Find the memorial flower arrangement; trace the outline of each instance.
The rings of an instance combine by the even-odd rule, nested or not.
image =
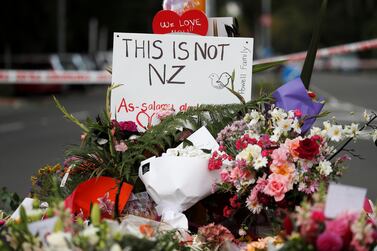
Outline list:
[[[312,202],[306,201],[301,204],[301,206],[297,207],[295,212],[289,215],[285,220],[286,227],[285,230],[286,240],[284,245],[280,250],[284,251],[306,250],[316,250],[321,251],[334,250],[332,251],[349,250],[361,251],[372,250],[377,244],[377,234],[376,215],[364,212],[358,213],[349,213],[345,212],[340,214],[334,218],[330,219],[325,217],[325,196],[317,192]]]
[[[63,204],[52,206],[38,217],[29,217],[22,207],[20,211],[20,218],[18,222],[8,221],[6,228],[1,229],[0,250],[34,250],[65,251],[72,250],[76,251],[85,250],[109,250],[113,251],[124,250],[158,250],[162,251],[169,250],[190,250],[184,243],[185,239],[179,232],[168,229],[160,229],[157,222],[148,221],[138,217],[130,218],[120,223],[116,221],[106,220],[101,220],[99,207],[96,203],[91,210],[90,225],[81,218],[74,218],[69,210],[65,209]],[[36,224],[43,226],[36,231]]]
[[[285,111],[275,106],[253,110],[242,119],[234,122],[223,129],[218,135],[217,139],[221,145],[219,149],[213,152],[208,166],[209,170],[221,170],[221,181],[218,185],[220,191],[231,193],[230,204],[224,208],[224,216],[230,217],[238,208],[246,206],[252,214],[259,214],[263,209],[294,208],[304,196],[309,196],[317,191],[321,180],[328,182],[340,177],[345,167],[345,163],[350,157],[344,155],[334,159],[335,143],[351,138],[356,140],[359,134],[359,124],[354,124],[342,126],[328,121],[323,122],[323,128],[313,127],[308,134],[303,135],[301,127],[305,120],[300,110]]]

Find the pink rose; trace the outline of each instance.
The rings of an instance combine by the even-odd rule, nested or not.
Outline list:
[[[286,146],[282,145],[280,148],[276,149],[272,152],[271,157],[273,160],[273,164],[278,166],[282,165],[286,163],[288,158],[288,148],[287,150]]]
[[[266,194],[273,197],[277,202],[283,200],[285,196],[285,193],[289,191],[290,182],[289,178],[286,176],[274,173],[269,176],[267,185],[266,186],[263,191]]]
[[[316,246],[318,251],[339,251],[342,249],[343,243],[342,238],[338,235],[332,232],[326,231],[319,236],[316,242]]]

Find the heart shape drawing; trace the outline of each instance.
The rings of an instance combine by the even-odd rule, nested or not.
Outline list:
[[[145,130],[146,130],[151,127],[153,120],[153,116],[154,118],[155,114],[154,112],[152,115],[150,115],[145,111],[141,111],[137,114],[136,119],[137,124]]]
[[[200,10],[189,10],[183,13],[181,16],[175,12],[170,10],[160,10],[155,16],[153,22],[153,32],[156,34],[179,33],[179,32],[184,33],[192,33],[204,36],[207,35],[208,29],[208,19],[204,12]]]

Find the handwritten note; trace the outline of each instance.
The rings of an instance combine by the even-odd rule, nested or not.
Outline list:
[[[239,103],[239,99],[226,88],[232,88],[242,96],[247,101],[251,100],[251,95],[253,44],[253,38],[231,38],[207,37],[184,35],[163,35],[114,33],[113,69],[112,82],[123,86],[113,89],[111,103],[112,116],[120,121],[129,120],[136,121],[140,129],[149,123],[154,123],[157,119],[156,112],[161,109],[173,109],[177,112],[186,110],[191,106],[195,106],[199,104],[216,104]],[[231,80],[234,71],[234,84]]]

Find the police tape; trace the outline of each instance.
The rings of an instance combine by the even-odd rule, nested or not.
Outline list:
[[[107,84],[111,83],[111,74],[106,71],[62,71],[40,70],[0,70],[0,83],[5,84],[102,84]]]
[[[359,51],[363,51],[377,48],[377,39],[368,40],[359,42],[336,46],[320,49],[317,52],[316,58],[330,57],[331,56],[350,53]],[[307,52],[301,52],[280,56],[264,59],[254,61],[254,64],[260,64],[273,62],[278,61],[290,61],[292,62],[305,60]]]
[[[0,84],[97,84],[102,85],[111,83],[111,75],[106,71],[63,71],[41,70],[0,70]],[[317,52],[317,58],[320,58],[360,51],[368,50],[377,48],[377,39],[373,39],[364,41],[331,47],[320,49]],[[260,64],[283,60],[292,62],[305,60],[307,52],[301,52],[292,54],[264,59],[254,61],[254,64]]]

